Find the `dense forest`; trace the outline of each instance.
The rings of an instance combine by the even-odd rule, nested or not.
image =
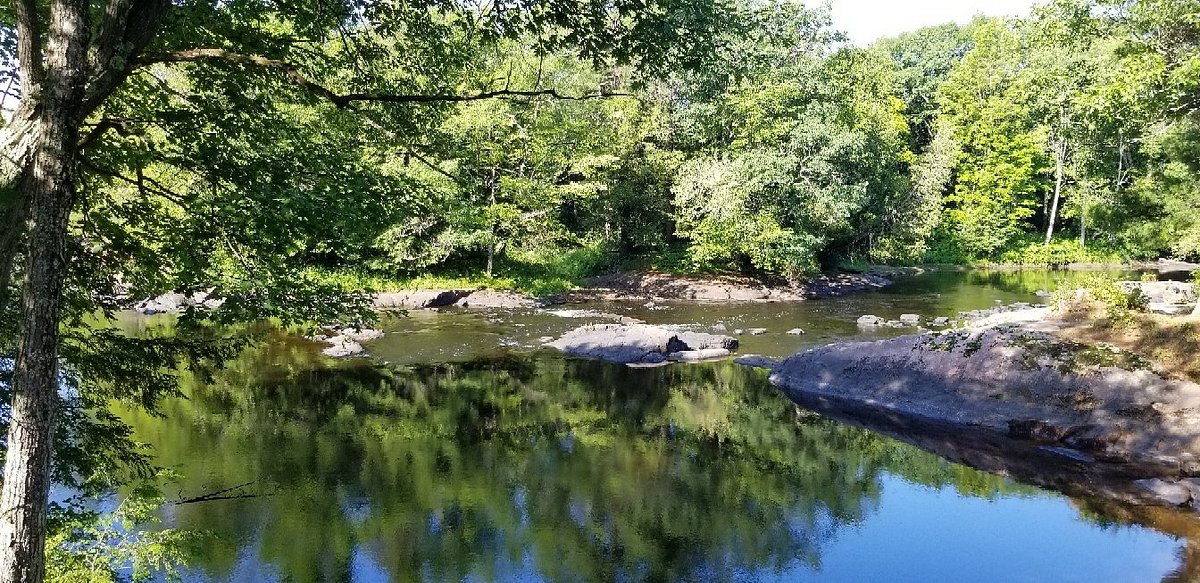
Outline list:
[[[121,227],[133,227],[179,278],[211,281],[275,262],[334,270],[353,269],[398,278],[425,273],[501,276],[549,270],[569,277],[637,261],[678,270],[737,270],[793,277],[846,260],[881,263],[1064,262],[1200,257],[1200,203],[1196,189],[1200,147],[1200,15],[1187,1],[1128,2],[1057,2],[1022,20],[991,19],[924,29],[863,48],[850,47],[824,12],[789,3],[752,3],[735,7],[738,20],[722,25],[711,53],[688,53],[700,63],[600,67],[573,50],[544,53],[532,37],[484,43],[452,34],[395,41],[357,28],[330,38],[319,51],[366,53],[358,74],[418,87],[433,81],[460,94],[494,95],[498,98],[418,105],[401,111],[384,106],[342,107],[297,91],[290,99],[259,100],[246,79],[212,78],[224,62],[156,70],[118,96],[104,115],[156,123],[128,122],[128,134],[96,156],[99,217],[111,206],[140,207]],[[290,83],[268,69],[253,83]],[[306,72],[330,84],[348,72]]]
[[[827,12],[793,3],[752,2],[719,7],[727,16],[707,24],[705,40],[615,60],[566,41],[542,30],[494,38],[435,15],[420,15],[422,34],[372,27],[351,18],[334,30],[304,31],[305,23],[246,18],[231,35],[257,35],[255,50],[272,54],[257,67],[231,51],[181,55],[145,66],[94,115],[78,234],[105,260],[116,263],[139,254],[159,264],[154,272],[124,268],[129,284],[152,291],[218,286],[231,296],[261,299],[260,281],[300,270],[312,278],[350,270],[399,280],[427,273],[476,277],[562,276],[557,284],[619,265],[648,265],[674,270],[735,270],[793,278],[846,261],[901,264],[996,262],[1048,264],[1200,256],[1200,205],[1196,188],[1200,149],[1200,14],[1185,0],[1118,2],[1073,0],[1051,3],[1024,20],[980,18],[968,25],[931,27],[857,49],[831,26]],[[394,102],[338,92],[365,81],[432,98]],[[132,281],[135,272],[157,281]]]
[[[607,269],[637,265],[677,271],[734,271],[790,279],[843,263],[1056,263],[1159,258],[1200,259],[1200,11],[1193,0],[1055,0],[1022,19],[980,18],[969,24],[933,27],[857,48],[832,26],[827,12],[797,3],[760,0],[369,1],[365,0],[13,0],[0,8],[0,86],[4,88],[0,157],[0,384],[10,402],[0,529],[0,581],[41,581],[50,482],[98,492],[148,468],[106,405],[114,399],[152,410],[172,389],[172,368],[234,349],[192,338],[140,342],[94,327],[96,315],[163,292],[209,291],[227,301],[212,317],[228,324],[276,317],[286,322],[331,322],[363,303],[364,282],[467,276],[548,292]],[[63,377],[79,383],[60,392]]]

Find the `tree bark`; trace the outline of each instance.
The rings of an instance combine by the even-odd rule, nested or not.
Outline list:
[[[24,236],[27,204],[23,196],[14,196],[9,206],[0,217],[6,227],[0,234],[0,314],[7,308],[13,286],[14,268],[21,240]]]
[[[21,328],[13,384],[13,399],[0,506],[0,583],[40,583],[44,577],[45,525],[58,394],[58,329],[62,287],[66,268],[66,231],[76,192],[80,112],[86,79],[89,33],[88,0],[56,0],[51,4],[45,60],[43,98],[39,104],[32,168],[17,182],[18,199],[25,197],[29,201],[28,262],[22,300]]]

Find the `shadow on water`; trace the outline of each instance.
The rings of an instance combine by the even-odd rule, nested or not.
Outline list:
[[[153,444],[160,464],[175,468],[180,478],[165,491],[181,500],[247,482],[248,498],[166,506],[166,519],[173,526],[214,532],[195,555],[188,580],[366,581],[387,580],[705,581],[810,578],[835,571],[826,558],[849,543],[868,558],[870,541],[855,542],[886,508],[885,486],[896,477],[913,492],[950,492],[956,497],[986,501],[1054,498],[1041,490],[962,466],[887,437],[801,410],[770,386],[762,373],[723,363],[644,370],[554,357],[507,356],[440,365],[382,366],[363,361],[331,363],[320,358],[306,341],[280,340],[258,345],[207,379],[186,377],[183,390],[191,398],[165,402],[162,418],[125,412],[139,439]],[[1150,510],[1076,501],[1084,510],[1083,532],[1145,524],[1193,541],[1192,522]],[[1195,569],[1195,544],[1181,548],[1180,569]],[[1154,545],[1175,548],[1182,546],[1165,538]],[[1148,573],[1131,564],[1128,573]]]

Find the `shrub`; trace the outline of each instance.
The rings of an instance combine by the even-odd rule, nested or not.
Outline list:
[[[1135,313],[1146,311],[1148,300],[1139,289],[1128,290],[1120,286],[1112,276],[1104,274],[1092,274],[1080,280],[1064,284],[1057,289],[1052,298],[1052,304],[1056,311],[1065,315],[1093,315],[1104,319],[1109,326],[1127,326],[1133,323]]]

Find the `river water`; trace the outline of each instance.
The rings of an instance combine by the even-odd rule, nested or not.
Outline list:
[[[1191,517],[1130,511],[1096,501],[1075,499],[953,463],[864,429],[843,425],[798,409],[769,385],[765,373],[724,362],[642,369],[569,359],[534,348],[540,339],[593,320],[587,314],[421,312],[385,320],[386,338],[368,346],[372,359],[332,363],[319,357],[310,343],[283,338],[253,347],[208,379],[185,378],[185,398],[167,401],[159,417],[123,412],[136,434],[177,477],[166,489],[169,499],[188,499],[232,488],[220,499],[165,506],[169,526],[208,531],[184,573],[185,581],[869,581],[1184,581],[1196,573],[1196,528]],[[881,338],[905,331],[860,332],[854,321],[867,312],[890,319],[911,311],[931,318],[1015,301],[1039,302],[1033,291],[1053,288],[1061,273],[939,273],[909,278],[884,291],[792,304],[648,307],[635,304],[568,307],[631,315],[655,323],[768,329],[762,336],[743,336],[742,352],[781,356],[809,346],[850,338]]]

